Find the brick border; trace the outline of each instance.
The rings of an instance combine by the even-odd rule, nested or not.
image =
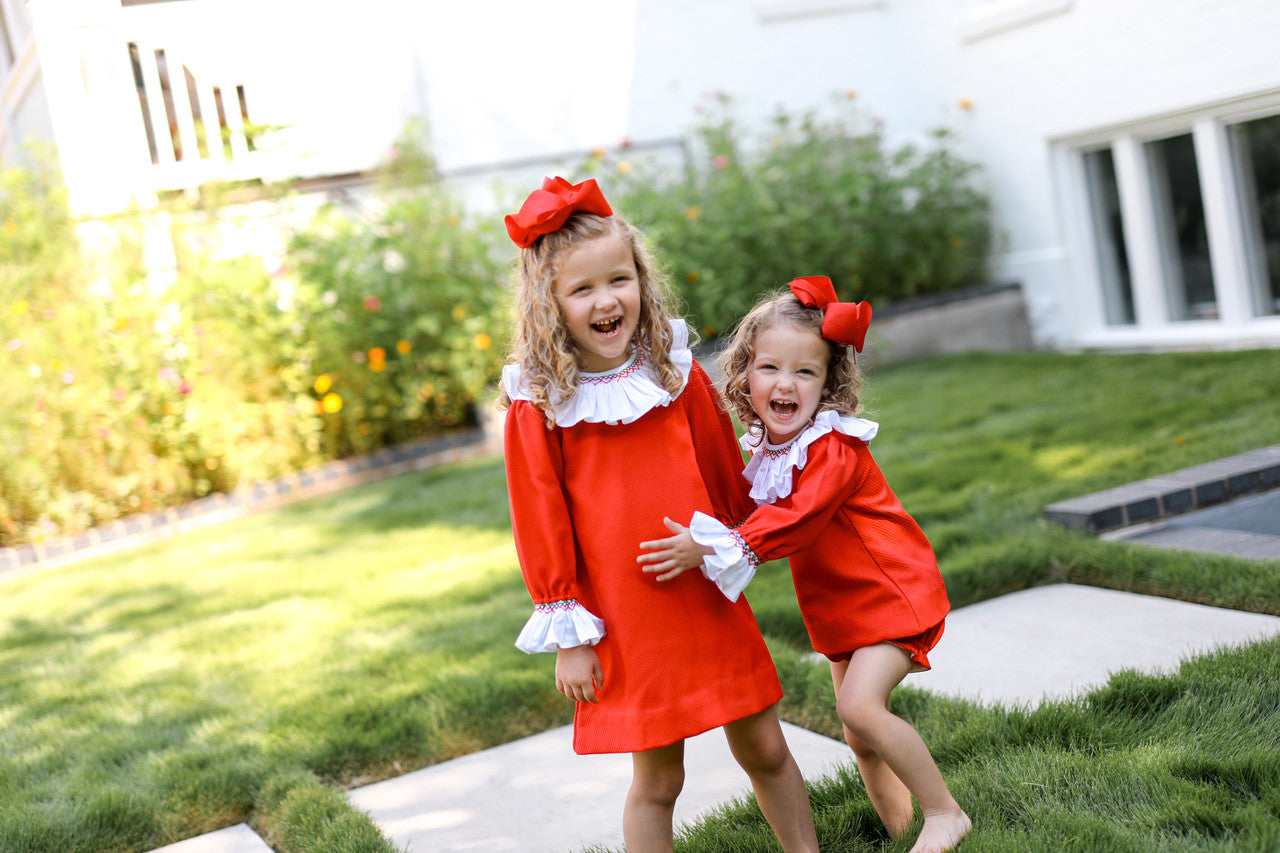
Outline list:
[[[19,570],[50,567],[172,536],[181,532],[369,482],[495,451],[490,433],[483,426],[387,448],[365,456],[336,461],[271,481],[254,483],[228,493],[218,493],[175,507],[129,516],[74,535],[39,543],[0,548],[0,579]]]
[[[1171,516],[1217,504],[1232,498],[1280,487],[1280,445],[1273,445],[1238,455],[1076,498],[1051,504],[1044,509],[1045,519],[1066,527],[1098,533]]]

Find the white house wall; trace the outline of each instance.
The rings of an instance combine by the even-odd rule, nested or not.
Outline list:
[[[377,163],[410,116],[425,116],[439,165],[467,189],[469,201],[494,203],[489,177],[510,176],[499,205],[547,170],[595,148],[677,144],[698,120],[696,108],[715,92],[728,93],[748,127],[782,108],[794,114],[850,93],[867,113],[882,120],[891,141],[919,140],[938,125],[958,130],[962,153],[984,165],[982,179],[994,202],[998,236],[993,277],[1023,283],[1038,343],[1059,346],[1153,342],[1251,340],[1268,335],[1270,320],[1241,322],[1240,298],[1222,298],[1223,321],[1116,330],[1103,328],[1094,259],[1082,221],[1080,147],[1127,133],[1140,143],[1167,123],[1171,133],[1197,128],[1197,142],[1217,140],[1213,119],[1229,104],[1280,114],[1279,5],[1275,0],[689,0],[416,2],[375,0],[356,6],[336,0],[188,0],[122,8],[117,0],[28,0],[41,58],[18,87],[14,71],[0,75],[7,106],[0,153],[8,151],[16,134],[53,130],[78,210],[98,213],[122,206],[139,192],[211,178],[317,176],[363,172]],[[147,156],[125,43],[135,40],[174,51],[199,79],[246,84],[252,121],[283,126],[252,165],[203,164],[181,176],[175,163],[154,168]],[[1210,191],[1205,200],[1220,212],[1233,201],[1230,192]],[[1238,275],[1243,266],[1230,258],[1215,262],[1215,274]],[[1213,227],[1217,244],[1231,246],[1219,214]],[[16,88],[22,88],[23,109],[14,109]],[[18,0],[0,0],[10,14]],[[1134,295],[1151,305],[1151,292]]]
[[[1054,148],[1093,131],[1145,121],[1280,88],[1275,36],[1280,30],[1280,4],[1270,0],[858,0],[641,0],[637,21],[637,61],[631,123],[632,138],[669,135],[688,125],[697,100],[718,89],[731,95],[745,116],[766,117],[778,104],[792,111],[820,105],[832,93],[853,89],[868,112],[883,119],[890,137],[912,139],[943,123],[961,132],[964,152],[983,163],[999,231],[994,277],[1022,281],[1039,343],[1058,346],[1079,344],[1096,324],[1095,314],[1080,315],[1080,289],[1094,287],[1089,266],[1064,220],[1062,194],[1073,189],[1055,184]],[[1205,341],[1234,334],[1230,328],[1202,330],[1191,336]]]

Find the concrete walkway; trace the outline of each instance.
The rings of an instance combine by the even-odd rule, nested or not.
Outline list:
[[[934,670],[908,677],[907,685],[987,704],[1034,706],[1045,700],[1063,699],[1104,684],[1111,673],[1127,668],[1153,673],[1174,671],[1183,660],[1208,650],[1280,635],[1280,618],[1127,593],[1066,584],[1030,589],[953,611],[941,644],[931,654]],[[571,749],[569,728],[562,728],[348,792],[352,804],[369,814],[393,843],[413,853],[449,853],[453,851],[520,851],[524,853],[561,853],[599,844],[621,850],[621,810],[631,772],[629,756],[575,756]],[[682,825],[749,791],[746,777],[732,760],[722,734],[716,730],[687,742],[687,781],[676,816]],[[845,744],[787,724],[785,733],[807,779],[817,779],[851,763]],[[269,853],[269,848],[243,825],[163,848],[164,853]]]

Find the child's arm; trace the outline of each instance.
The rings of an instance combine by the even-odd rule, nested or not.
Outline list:
[[[596,644],[605,634],[604,622],[580,603],[575,540],[563,484],[564,464],[558,431],[547,430],[540,411],[525,401],[515,401],[506,414],[504,449],[513,531],[522,574],[536,608],[515,642],[517,647],[529,654]]]
[[[647,573],[665,572],[657,577],[656,581],[665,581],[674,579],[688,569],[699,567],[703,564],[704,557],[714,553],[714,548],[700,545],[694,541],[688,529],[668,518],[664,518],[663,522],[674,535],[665,539],[642,542],[639,547],[650,552],[639,556],[636,561],[646,565],[642,570]]]
[[[874,464],[860,441],[855,447],[835,438],[817,441],[808,448],[808,463],[804,469],[795,471],[794,489],[788,497],[760,506],[742,523],[732,528],[702,513],[695,512],[689,526],[690,536],[696,544],[715,551],[703,560],[703,574],[718,586],[729,600],[735,601],[753,577],[759,564],[791,555],[811,545],[833,519],[837,510],[861,488],[868,467]]]

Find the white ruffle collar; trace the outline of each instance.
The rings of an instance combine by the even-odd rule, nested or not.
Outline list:
[[[553,411],[556,426],[571,427],[581,422],[617,424],[631,423],[656,407],[669,405],[682,392],[688,381],[694,359],[689,343],[688,329],[684,320],[677,318],[670,321],[673,338],[670,357],[682,378],[680,391],[673,395],[658,382],[645,355],[637,351],[625,365],[605,373],[581,373],[577,392],[565,401],[554,406]],[[531,400],[527,380],[521,365],[509,364],[503,368],[502,384],[511,400]]]
[[[818,412],[811,424],[798,435],[783,445],[771,445],[760,427],[756,426],[740,438],[741,446],[753,454],[742,475],[752,484],[750,495],[758,505],[769,504],[790,494],[792,489],[793,470],[802,470],[807,462],[807,447],[819,438],[833,431],[868,442],[875,436],[878,430],[878,423],[852,416],[842,416],[831,409]]]

